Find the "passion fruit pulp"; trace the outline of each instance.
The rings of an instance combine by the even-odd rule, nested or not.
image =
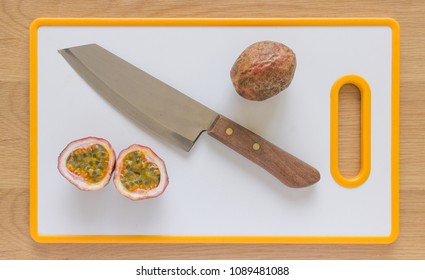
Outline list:
[[[104,139],[95,137],[88,137],[76,140],[68,144],[60,154],[58,160],[58,167],[59,171],[67,180],[78,188],[85,191],[94,191],[104,188],[109,182],[115,166],[115,153],[112,147],[108,141]]]
[[[160,158],[148,147],[137,144],[133,144],[126,149],[120,152],[117,158],[115,172],[113,180],[117,190],[126,197],[132,200],[139,200],[156,197],[162,194],[165,190],[169,182],[166,167],[162,159]]]

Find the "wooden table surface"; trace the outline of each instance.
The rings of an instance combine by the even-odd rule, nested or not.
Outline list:
[[[251,0],[237,1],[226,0],[206,1],[131,1],[101,1],[1,0],[0,11],[0,191],[0,259],[425,259],[425,95],[423,91],[425,87],[425,1],[386,0],[380,1],[311,1],[303,0],[285,1],[275,0],[255,1]],[[145,18],[184,17],[216,18],[249,17],[263,18],[280,17],[391,17],[399,22],[401,30],[400,180],[400,234],[397,241],[388,245],[357,245],[233,244],[39,244],[33,241],[29,233],[29,25],[37,17],[134,17]],[[341,140],[345,147],[356,146],[356,135]],[[348,170],[357,168],[356,161],[346,160]],[[346,121],[350,126],[350,117]],[[352,114],[357,113],[351,108]]]

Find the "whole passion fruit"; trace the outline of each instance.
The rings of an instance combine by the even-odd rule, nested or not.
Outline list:
[[[294,52],[288,47],[282,43],[270,41],[261,41],[253,44],[243,51],[236,60],[230,72],[231,79],[235,89],[238,94],[248,100],[262,101],[278,94],[289,86],[293,78],[296,67],[296,57]]]
[[[156,197],[162,194],[165,190],[169,182],[166,167],[162,159],[160,158],[148,147],[137,144],[133,144],[126,149],[120,152],[117,159],[114,177],[114,183],[118,191],[123,195],[132,200],[139,200]]]
[[[58,168],[60,173],[70,182],[80,189],[86,191],[94,191],[104,188],[110,180],[115,164],[115,153],[108,141],[104,139],[95,137],[89,137],[85,138],[79,139],[68,144],[60,154],[58,160]]]

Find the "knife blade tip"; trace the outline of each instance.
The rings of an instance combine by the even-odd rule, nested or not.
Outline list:
[[[75,49],[84,48],[91,48],[95,47],[99,48],[101,47],[97,44],[93,43],[89,43],[89,44],[80,45],[67,48],[60,49],[56,50],[61,54],[63,55],[64,54],[70,52]]]

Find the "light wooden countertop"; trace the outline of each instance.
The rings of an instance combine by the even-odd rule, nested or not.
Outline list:
[[[425,259],[425,95],[425,51],[423,46],[425,42],[425,1],[384,1],[316,1],[298,0],[285,2],[277,0],[255,1],[251,0],[239,1],[224,0],[210,1],[115,1],[90,3],[82,0],[56,2],[48,0],[4,0],[0,6],[0,193],[0,259]],[[246,18],[297,17],[391,17],[399,22],[401,29],[400,145],[400,234],[396,242],[388,245],[345,245],[245,244],[38,244],[31,239],[29,230],[29,25],[37,17],[94,17],[171,18],[188,17],[205,18],[209,17],[220,18],[242,17]],[[346,147],[356,146],[356,135],[341,140]],[[347,169],[354,169],[358,163],[346,160]],[[346,121],[350,126],[350,117]]]

